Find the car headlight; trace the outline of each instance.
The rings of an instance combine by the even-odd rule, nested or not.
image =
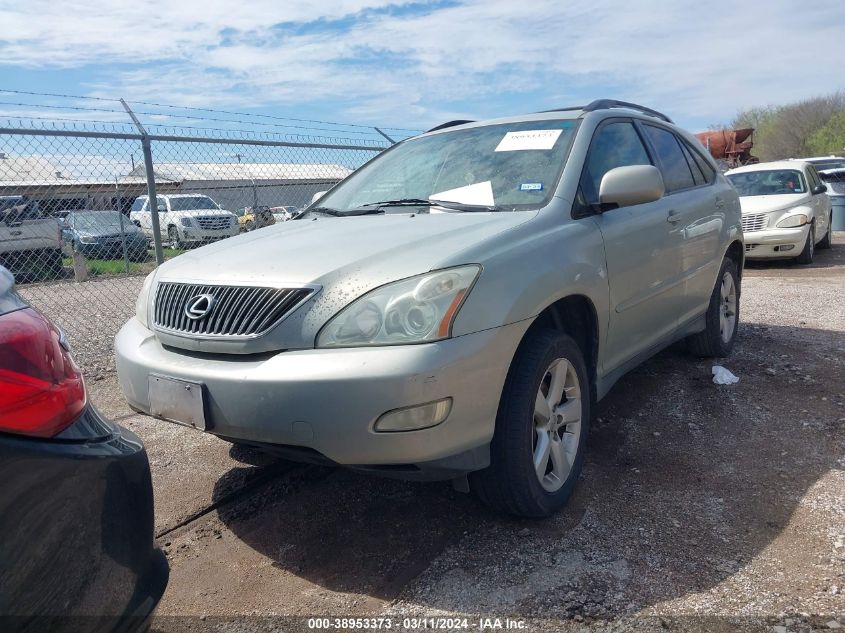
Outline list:
[[[136,319],[144,325],[144,327],[149,328],[148,321],[148,314],[149,296],[152,286],[155,274],[155,270],[147,276],[144,281],[140,292],[136,301]]]
[[[336,315],[322,328],[317,338],[317,347],[343,347],[408,344],[439,340],[450,337],[453,322],[481,269],[479,265],[468,265],[424,274],[388,284],[366,294],[354,301]]]
[[[807,224],[809,218],[804,214],[793,214],[777,222],[776,227],[781,228],[795,228]]]
[[[180,220],[181,225],[185,227],[189,227],[193,226],[193,224],[191,218],[187,217],[181,217]]]
[[[79,239],[80,243],[87,244],[93,244],[97,242],[97,238],[96,238],[92,236],[81,236]]]

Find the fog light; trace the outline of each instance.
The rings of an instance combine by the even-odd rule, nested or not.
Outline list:
[[[377,432],[392,432],[416,430],[432,427],[444,422],[451,411],[452,399],[447,398],[433,402],[385,412],[376,422],[373,429]]]
[[[781,245],[776,247],[775,246],[775,250],[780,252],[784,251],[788,251],[793,249],[796,247],[793,245]]]

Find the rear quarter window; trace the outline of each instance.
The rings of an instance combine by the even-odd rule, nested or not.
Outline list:
[[[681,147],[680,142],[673,133],[665,129],[645,124],[643,128],[657,155],[667,192],[671,192],[694,187],[696,183]]]

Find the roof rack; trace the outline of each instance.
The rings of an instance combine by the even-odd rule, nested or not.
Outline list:
[[[451,127],[464,124],[476,122],[471,120],[454,120],[439,125],[428,130],[424,133],[427,133]]]
[[[599,99],[593,101],[586,105],[582,106],[572,106],[542,111],[543,112],[574,111],[579,110],[585,112],[614,108],[622,108],[633,109],[668,122],[672,123],[671,119],[665,115],[655,110],[633,103],[608,99]]]
[[[607,99],[601,99],[593,101],[581,109],[586,112],[614,108],[625,108],[635,110],[655,117],[663,120],[669,123],[673,123],[669,117],[662,113],[647,107],[633,103],[622,101]]]

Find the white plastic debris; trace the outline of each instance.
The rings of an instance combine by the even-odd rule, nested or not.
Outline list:
[[[738,382],[740,379],[727,369],[719,365],[715,365],[712,367],[713,383],[721,385],[734,384]]]

